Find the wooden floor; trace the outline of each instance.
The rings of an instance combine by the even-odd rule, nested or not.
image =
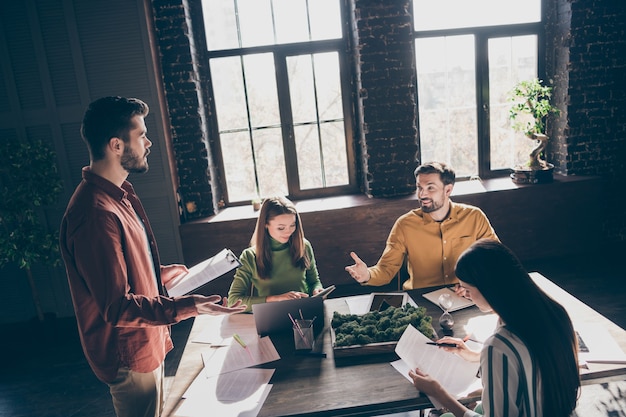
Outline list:
[[[97,380],[84,359],[73,319],[51,319],[44,323],[34,322],[0,326],[1,335],[0,352],[3,362],[0,368],[0,417],[115,417],[106,385]],[[528,271],[538,271],[622,327],[626,329],[626,270],[623,266],[626,250],[622,249],[569,258],[526,263]],[[578,417],[626,417],[626,380],[618,382],[584,387],[577,411]],[[173,336],[176,347],[169,355],[166,361],[166,384],[171,383],[193,321],[189,320],[173,327]],[[414,416],[413,412],[396,416]]]

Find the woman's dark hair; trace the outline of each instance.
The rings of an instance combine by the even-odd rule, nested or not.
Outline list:
[[[580,383],[577,355],[577,342],[572,323],[565,309],[540,289],[533,281],[513,252],[500,242],[488,239],[481,239],[468,248],[459,258],[456,265],[456,275],[463,282],[476,287],[490,305],[494,312],[498,314],[508,329],[519,337],[526,346],[539,368],[543,398],[543,416],[569,416],[576,406]]]
[[[128,142],[128,132],[134,127],[132,119],[137,115],[145,117],[149,112],[149,108],[147,104],[140,100],[135,98],[127,98],[116,96],[110,97],[104,97],[96,100],[89,105],[84,115],[81,127],[81,135],[88,147],[91,159],[95,161],[103,159],[105,154],[104,150],[111,138],[117,137],[121,139],[125,142]]]
[[[310,264],[310,259],[306,251],[304,241],[304,232],[302,226],[300,217],[293,203],[285,197],[271,197],[264,200],[260,210],[255,229],[250,242],[251,246],[255,246],[257,271],[260,278],[265,279],[270,277],[272,269],[272,251],[269,232],[266,227],[269,221],[280,215],[287,214],[291,214],[295,215],[296,227],[294,232],[289,239],[289,248],[293,265],[305,269],[309,268]]]

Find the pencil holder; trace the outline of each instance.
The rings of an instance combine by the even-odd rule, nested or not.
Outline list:
[[[313,320],[295,320],[295,324],[293,327],[294,341],[296,350],[312,350],[314,342]]]

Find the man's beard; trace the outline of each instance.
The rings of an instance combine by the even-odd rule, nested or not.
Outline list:
[[[422,211],[426,213],[430,213],[435,211],[443,207],[443,203],[439,203],[434,200],[430,199],[431,205],[429,206],[425,206],[421,204]]]
[[[121,164],[124,169],[130,173],[143,173],[147,172],[149,168],[146,157],[149,153],[149,150],[147,150],[145,155],[142,159],[130,149],[125,147],[121,160]]]

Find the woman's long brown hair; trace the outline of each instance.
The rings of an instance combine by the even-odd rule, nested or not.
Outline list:
[[[289,248],[293,265],[306,270],[310,265],[310,260],[305,248],[304,237],[304,233],[300,217],[293,203],[285,197],[271,197],[264,200],[258,217],[254,233],[253,233],[250,244],[255,247],[257,271],[261,279],[266,279],[271,276],[272,266],[272,253],[269,233],[266,227],[270,220],[282,214],[291,214],[295,215],[296,223],[296,228],[289,240]]]

